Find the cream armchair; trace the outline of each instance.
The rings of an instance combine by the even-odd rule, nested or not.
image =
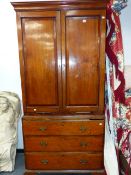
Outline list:
[[[17,138],[17,123],[21,112],[20,103],[19,97],[14,93],[8,92],[0,92],[0,172],[5,171],[13,171],[14,169],[16,152]]]

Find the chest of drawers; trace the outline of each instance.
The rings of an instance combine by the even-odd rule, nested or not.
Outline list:
[[[81,120],[73,117],[68,118],[68,120],[65,118],[62,119],[62,116],[57,117],[57,116],[48,117],[48,116],[41,117],[35,116],[25,116],[23,120],[24,141],[25,149],[25,153],[26,165],[27,169],[34,170],[56,170],[54,171],[63,170],[73,170],[77,171],[84,170],[99,170],[103,169],[103,160],[104,126],[104,120],[100,119],[101,120],[90,120],[85,118]],[[79,118],[79,116],[76,117]]]

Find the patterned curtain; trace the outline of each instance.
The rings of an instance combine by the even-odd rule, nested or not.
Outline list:
[[[119,16],[121,11],[127,4],[127,0],[110,0],[110,1],[107,6],[107,27],[106,50],[106,88],[105,95],[106,93],[105,100],[106,105],[105,110],[105,141],[104,156],[104,160],[105,168],[107,175],[119,175],[120,173],[124,175],[129,175],[128,171],[131,166],[131,145],[130,141],[131,125],[131,117],[127,117],[126,113],[122,112],[125,107],[127,109],[126,103],[125,92],[124,66],[124,59],[122,39],[121,28]],[[120,165],[119,156],[120,151],[122,152],[129,166],[128,166],[126,171],[122,172]]]

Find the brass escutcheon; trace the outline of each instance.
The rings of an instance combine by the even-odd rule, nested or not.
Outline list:
[[[47,146],[49,144],[45,141],[40,141],[40,145],[43,146]]]
[[[40,127],[39,130],[42,131],[42,132],[47,130],[47,127]]]
[[[87,145],[87,143],[85,142],[80,142],[80,146],[82,147],[86,147]]]
[[[83,132],[87,130],[87,127],[85,126],[80,126],[80,131]]]
[[[81,162],[79,163],[83,164],[87,164],[89,162],[87,160],[83,159],[79,161]]]
[[[48,160],[41,160],[41,163],[46,165],[47,163],[48,165]]]

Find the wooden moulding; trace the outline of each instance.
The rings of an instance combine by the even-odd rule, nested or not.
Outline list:
[[[35,115],[24,115],[23,120],[32,121],[40,121],[38,120],[43,121],[41,120],[46,121],[52,121],[63,120],[67,120],[67,119],[71,121],[72,120],[80,120],[78,121],[83,120],[91,120],[89,119],[95,120],[93,119],[103,120],[105,117],[105,115],[43,115],[45,116],[41,115],[37,115],[33,114]]]
[[[76,175],[79,173],[89,173],[86,175],[105,175],[105,172],[102,170],[95,171],[91,170],[93,171],[88,171],[82,170],[84,171],[80,170],[77,170],[75,171]],[[36,171],[28,171],[23,174],[25,175],[43,175],[45,173],[52,173],[52,171],[38,171],[40,172]],[[59,173],[64,173],[71,175],[70,174],[70,173],[74,173],[74,171],[58,171],[60,172],[56,171],[53,171],[53,173],[58,173],[58,174],[59,175]]]
[[[45,1],[40,1],[24,2],[11,2],[11,3],[13,6],[16,12],[17,11],[27,11],[32,10],[34,11],[47,9],[50,10],[48,9],[54,10],[52,9],[57,9],[59,10],[64,8],[65,9],[84,9],[91,8],[96,9],[101,8],[105,8],[107,3],[110,0],[80,0],[82,1],[78,0],[66,0],[62,1],[60,0],[52,1],[54,0],[50,1],[47,1],[43,0]]]

